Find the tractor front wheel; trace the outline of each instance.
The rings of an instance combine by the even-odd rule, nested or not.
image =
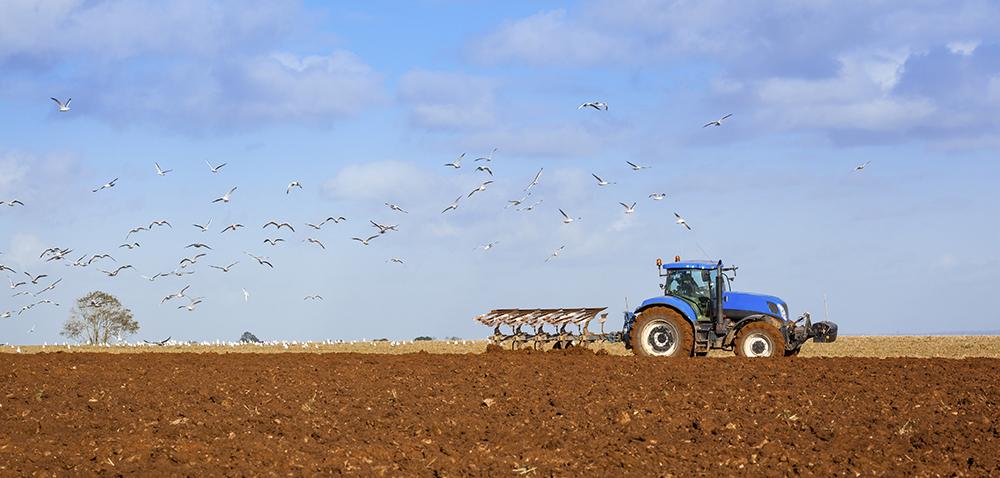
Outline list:
[[[633,353],[638,356],[679,357],[691,357],[693,350],[693,330],[688,320],[672,309],[664,307],[653,307],[640,313],[633,326],[631,336],[631,344]]]
[[[741,328],[737,335],[735,343],[735,351],[736,355],[744,357],[781,357],[785,355],[784,340],[779,330],[770,324],[763,322],[753,322]]]

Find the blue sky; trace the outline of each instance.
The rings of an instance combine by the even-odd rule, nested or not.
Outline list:
[[[562,2],[255,2],[14,0],[0,19],[0,200],[22,200],[25,207],[0,207],[0,263],[30,272],[64,280],[40,297],[57,301],[0,321],[0,343],[54,343],[74,299],[96,288],[113,293],[134,311],[142,326],[138,339],[234,340],[246,329],[266,339],[409,338],[419,335],[481,337],[488,332],[471,317],[498,307],[607,306],[614,312],[658,293],[655,258],[712,256],[740,266],[736,289],[780,295],[794,312],[823,316],[824,295],[843,334],[874,334],[997,331],[1000,316],[978,300],[989,295],[1000,256],[994,183],[1000,175],[1000,30],[1000,8],[992,2],[746,2],[645,0]],[[38,260],[40,251],[55,246],[73,249],[72,257],[105,252],[136,268],[111,279],[97,270]],[[192,241],[214,247],[189,277],[140,278],[174,269]],[[493,184],[446,215],[441,210],[488,178],[469,161],[496,147]],[[187,284],[204,301],[193,313],[159,301]],[[543,201],[530,213],[507,208],[541,167],[546,170],[528,202]],[[119,250],[128,229],[164,218],[175,226],[134,235],[141,249]],[[260,228],[271,218],[296,225],[280,247],[261,244],[277,232]],[[369,220],[398,224],[400,229],[363,246],[350,237],[371,235]],[[349,218],[315,232],[303,225],[332,215]],[[29,299],[0,297],[0,312],[20,309]],[[59,114],[48,97],[73,98],[72,111]],[[580,102],[607,101],[610,111],[576,110]],[[228,206],[210,202],[234,185],[239,187]],[[244,251],[270,257],[274,271],[258,266]],[[700,127],[725,113],[735,114],[720,128]],[[690,232],[672,223],[675,210],[695,228]],[[563,226],[557,207],[583,219]],[[94,194],[91,189],[120,176],[117,187]],[[228,275],[206,267],[241,261]],[[460,171],[441,166],[467,152]],[[209,173],[204,161],[229,164],[218,174]],[[203,234],[190,225],[212,219],[212,230]],[[636,213],[626,216],[618,203],[636,201]],[[221,228],[237,221],[248,227],[220,235]],[[382,205],[388,200],[411,212],[399,214]],[[592,172],[616,184],[598,188]],[[303,241],[309,236],[323,241],[325,251]],[[157,177],[153,162],[175,172]],[[562,245],[564,253],[546,264],[549,253]],[[669,194],[662,202],[647,199],[655,191]],[[630,171],[626,159],[652,168]],[[284,194],[293,179],[304,189]],[[316,293],[323,302],[302,301]]]

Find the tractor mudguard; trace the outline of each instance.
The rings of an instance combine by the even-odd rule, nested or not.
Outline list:
[[[697,314],[691,305],[687,302],[679,298],[671,296],[661,296],[652,298],[646,300],[636,309],[635,313],[638,314],[644,310],[654,306],[666,306],[676,310],[690,322],[693,324],[697,321]]]

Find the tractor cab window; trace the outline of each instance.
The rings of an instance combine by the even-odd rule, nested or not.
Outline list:
[[[712,315],[712,296],[717,293],[715,281],[718,271],[714,269],[709,270],[701,269],[676,269],[668,272],[665,285],[665,294],[680,297],[695,306],[696,312],[700,320],[709,320]]]

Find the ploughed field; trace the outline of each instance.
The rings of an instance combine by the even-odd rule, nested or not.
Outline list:
[[[571,350],[563,352],[491,352],[479,354],[239,353],[68,353],[0,354],[0,476],[39,475],[253,475],[464,476],[691,476],[696,473],[763,475],[1000,476],[1000,358],[887,358],[693,359],[676,361],[638,358]]]

